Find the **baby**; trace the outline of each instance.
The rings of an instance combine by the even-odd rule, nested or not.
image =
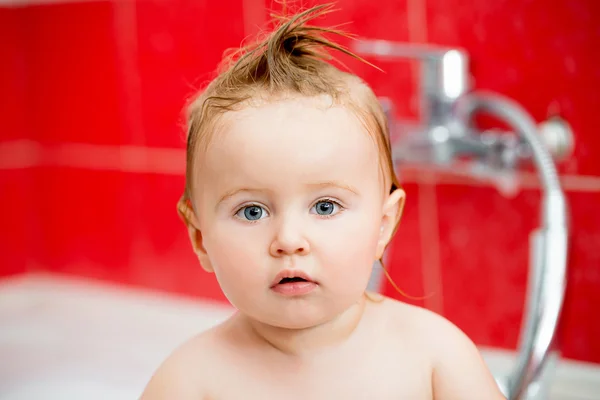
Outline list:
[[[402,214],[405,196],[394,174],[387,125],[383,111],[371,89],[363,81],[328,64],[326,48],[351,53],[320,35],[339,32],[308,25],[311,20],[331,10],[328,6],[316,6],[282,22],[264,41],[235,53],[219,74],[189,106],[186,188],[178,207],[198,259],[205,270],[214,273],[226,297],[237,310],[233,317],[183,344],[159,368],[142,394],[142,400],[261,400],[406,399],[481,400],[504,399],[473,343],[455,326],[434,313],[365,291],[374,261],[381,259]]]

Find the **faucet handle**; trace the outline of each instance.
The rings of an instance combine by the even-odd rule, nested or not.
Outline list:
[[[379,58],[396,60],[405,59],[414,59],[422,61],[421,73],[422,113],[430,126],[446,121],[451,111],[451,107],[458,98],[469,90],[468,83],[468,58],[466,53],[460,49],[429,45],[424,45],[405,43],[401,43],[375,39],[360,39],[355,42],[353,50],[360,55],[374,56]]]

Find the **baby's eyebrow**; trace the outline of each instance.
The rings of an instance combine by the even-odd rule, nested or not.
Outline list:
[[[326,181],[310,184],[306,185],[311,188],[319,188],[336,187],[350,192],[358,195],[358,190],[352,186],[340,182],[334,181]],[[217,206],[223,202],[229,199],[237,194],[241,192],[260,193],[270,192],[266,189],[252,188],[237,188],[228,191],[220,197],[217,203]]]
[[[320,182],[307,185],[307,186],[312,187],[324,188],[327,187],[335,187],[351,192],[355,194],[358,194],[358,190],[354,187],[350,185],[341,182],[335,181],[323,181],[325,182]]]
[[[217,205],[227,200],[232,197],[241,192],[250,192],[254,193],[261,192],[267,192],[269,191],[265,189],[249,188],[237,188],[228,191],[223,195],[221,197],[217,203]]]

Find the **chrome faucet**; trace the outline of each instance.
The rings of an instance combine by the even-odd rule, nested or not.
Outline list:
[[[518,358],[509,376],[496,376],[499,385],[508,400],[542,400],[548,384],[540,379],[550,366],[549,360],[555,355],[554,339],[562,307],[566,282],[568,235],[567,207],[565,197],[560,185],[553,158],[568,156],[573,146],[572,133],[564,121],[554,119],[545,123],[545,135],[540,135],[538,127],[526,111],[516,102],[498,94],[474,91],[469,87],[468,60],[466,52],[458,49],[396,43],[380,40],[358,40],[353,50],[361,55],[389,59],[402,59],[409,58],[421,60],[421,120],[419,124],[395,121],[393,105],[387,98],[382,101],[390,122],[391,138],[394,161],[400,173],[404,164],[432,164],[442,168],[455,165],[458,160],[469,159],[467,172],[488,176],[514,172],[521,163],[533,162],[537,168],[542,187],[541,226],[532,234],[527,303],[521,331]],[[480,112],[486,112],[506,122],[514,132],[491,130],[482,133],[473,125],[473,116]]]
[[[498,130],[479,132],[472,127],[471,117],[474,111],[480,111],[482,106],[475,105],[482,96],[472,96],[468,71],[468,54],[463,50],[438,46],[397,43],[381,40],[358,40],[355,45],[355,51],[362,55],[398,60],[410,58],[421,61],[421,94],[420,103],[421,117],[419,122],[403,121],[395,121],[393,103],[387,98],[380,99],[388,116],[392,133],[392,141],[395,145],[394,154],[399,163],[424,163],[444,166],[452,163],[458,158],[469,156],[474,158],[473,173],[481,172],[485,165],[490,174],[501,171],[510,172],[521,163],[529,163],[533,158],[531,146],[526,138],[518,138],[511,132],[502,132]],[[559,118],[553,118],[540,125],[541,135],[537,135],[544,143],[546,148],[555,159],[564,159],[573,152],[573,136],[569,126]],[[514,108],[520,108],[517,104],[505,98],[500,99],[498,95],[489,94],[498,102],[511,102]],[[497,114],[494,109],[486,111]]]
[[[421,110],[428,114],[421,116],[430,127],[443,123],[452,113],[452,108],[456,100],[469,90],[467,79],[468,74],[467,65],[468,60],[466,53],[457,49],[451,49],[429,46],[400,44],[381,40],[362,40],[357,42],[355,51],[364,55],[372,55],[385,58],[409,58],[422,60],[421,68],[422,74],[421,84],[423,93]]]

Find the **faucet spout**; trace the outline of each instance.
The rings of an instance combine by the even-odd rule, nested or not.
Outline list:
[[[421,100],[422,121],[429,127],[445,123],[448,117],[452,115],[452,109],[455,101],[469,90],[468,77],[468,55],[460,49],[429,45],[404,44],[381,40],[364,39],[356,42],[355,49],[360,54],[391,60],[412,59],[421,60],[421,85],[423,93]]]

